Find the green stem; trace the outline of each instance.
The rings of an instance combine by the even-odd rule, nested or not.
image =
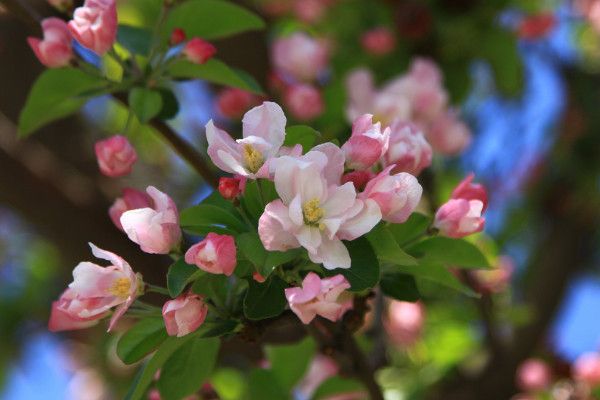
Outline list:
[[[168,289],[158,286],[150,284],[147,283],[146,286],[147,291],[166,295],[170,295]]]

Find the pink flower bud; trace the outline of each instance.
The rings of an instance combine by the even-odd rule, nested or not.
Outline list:
[[[138,244],[144,252],[152,254],[168,254],[170,251],[178,246],[181,238],[181,231],[179,227],[179,216],[177,208],[173,201],[169,196],[150,185],[146,191],[153,201],[153,207],[146,207],[127,211],[122,214],[120,221],[122,226],[130,240]]]
[[[373,172],[366,170],[360,171],[354,171],[344,174],[341,179],[341,183],[343,184],[348,182],[352,182],[354,186],[357,191],[361,191],[365,188],[367,184],[374,176]]]
[[[44,38],[43,40],[31,37],[27,39],[29,44],[39,61],[44,65],[50,68],[55,68],[68,66],[73,56],[72,48],[71,44],[72,40],[67,24],[59,18],[52,17],[43,20],[41,24],[42,26]]]
[[[267,279],[258,272],[256,270],[253,274],[253,280],[254,280],[259,283],[264,283],[266,280]]]
[[[195,265],[199,268],[207,272],[214,274],[222,274],[229,276],[233,273],[237,263],[235,242],[233,237],[229,235],[220,235],[212,232],[207,235],[205,239],[191,247],[185,254],[185,261],[191,265]]]
[[[455,199],[478,200],[483,203],[483,211],[487,210],[488,200],[487,192],[485,188],[482,184],[473,184],[472,182],[475,176],[474,173],[470,173],[464,180],[459,183],[452,193],[451,198]]]
[[[350,298],[344,296],[340,296],[345,290],[350,288],[350,284],[343,275],[339,274],[330,278],[321,279],[316,273],[310,272],[304,279],[301,287],[285,288],[285,294],[291,309],[299,318],[304,324],[308,324],[318,315],[335,322],[341,318],[346,311],[352,308],[352,302]]]
[[[421,336],[423,328],[425,316],[425,309],[421,303],[413,303],[393,300],[390,304],[388,309],[387,320],[384,326],[391,340],[398,345],[403,346],[409,346],[415,343]]]
[[[171,45],[175,46],[185,41],[186,39],[186,34],[184,30],[180,28],[176,28],[172,31],[171,35],[170,40]]]
[[[123,191],[123,195],[121,198],[117,198],[109,210],[109,215],[112,221],[118,229],[123,230],[120,220],[123,213],[130,210],[148,207],[152,207],[152,199],[144,192],[130,188],[125,188]]]
[[[295,0],[293,4],[293,10],[296,17],[300,20],[309,24],[318,22],[324,15],[327,10],[328,5],[326,0]]]
[[[350,139],[342,146],[346,159],[346,166],[351,169],[364,170],[369,168],[378,161],[387,150],[389,144],[390,128],[385,128],[382,133],[380,122],[373,124],[372,120],[373,116],[370,114],[365,114],[354,121]]]
[[[480,291],[492,293],[499,293],[506,289],[509,283],[515,268],[512,258],[505,256],[500,256],[496,268],[492,269],[474,271],[474,274],[477,280],[477,284],[479,287]]]
[[[277,39],[272,46],[272,58],[275,70],[283,75],[294,78],[295,80],[308,82],[316,79],[326,70],[329,60],[329,52],[327,44],[321,40],[315,39],[303,32],[296,32],[291,35]]]
[[[232,200],[239,196],[242,191],[241,187],[242,185],[242,179],[237,177],[221,177],[219,180],[218,189],[221,196],[227,200]]]
[[[469,128],[463,122],[459,120],[455,112],[449,111],[438,116],[432,123],[427,133],[427,139],[432,146],[434,151],[444,155],[453,156],[462,153],[469,145],[471,141],[471,134]]]
[[[217,98],[216,103],[217,108],[222,116],[232,119],[240,119],[244,113],[254,106],[258,105],[260,101],[259,101],[258,97],[246,91],[235,88],[227,88],[220,92]]]
[[[312,120],[322,114],[324,107],[323,99],[319,90],[312,86],[307,84],[296,84],[287,88],[284,94],[284,101],[286,106],[290,112],[297,120],[304,121]]]
[[[401,223],[405,222],[415,209],[420,201],[422,193],[422,188],[415,177],[410,174],[402,172],[394,175],[389,175],[394,166],[389,166],[369,182],[360,197],[363,199],[372,199],[378,204],[384,221],[395,223]]]
[[[96,142],[95,147],[95,151],[100,171],[105,175],[111,177],[118,177],[126,175],[130,173],[134,164],[137,160],[137,153],[126,137],[120,135],[116,135],[106,139]]]
[[[93,308],[94,299],[86,299],[82,301],[78,299],[76,294],[70,289],[66,289],[58,300],[52,303],[51,313],[48,325],[48,329],[52,332],[83,329],[96,325],[101,319],[108,315],[109,311],[93,315],[89,317],[82,317],[79,315],[86,315],[81,311]]]
[[[596,353],[586,353],[577,358],[573,366],[573,375],[574,379],[580,382],[583,382],[592,387],[600,386],[600,354]]]
[[[520,365],[517,371],[517,384],[520,389],[526,391],[531,391],[533,392],[545,389],[551,382],[551,372],[546,363],[538,359],[528,359]]]
[[[216,52],[216,48],[210,43],[200,38],[196,37],[188,41],[184,48],[182,52],[187,58],[190,61],[197,64],[204,64],[208,60],[213,57]]]
[[[395,37],[392,31],[384,27],[378,27],[363,33],[361,40],[361,44],[365,51],[371,54],[380,56],[381,55],[385,55],[390,53],[394,50],[396,43]]]
[[[116,40],[117,28],[117,17],[116,4],[115,0],[86,0],[83,7],[77,8],[74,13],[73,18],[68,25],[72,35],[81,45],[89,49],[99,55],[103,55],[110,50]]]
[[[432,150],[422,133],[415,125],[396,120],[391,127],[389,146],[388,150],[384,155],[382,159],[384,166],[395,165],[393,172],[406,172],[416,176],[420,174],[422,170],[430,166],[432,159]]]
[[[173,300],[167,301],[162,308],[163,317],[168,335],[173,336],[181,337],[193,332],[204,322],[208,311],[208,307],[204,302],[202,297],[193,293],[189,293],[180,296]]]

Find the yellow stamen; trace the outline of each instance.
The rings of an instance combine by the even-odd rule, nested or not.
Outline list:
[[[113,285],[108,291],[113,295],[122,298],[126,298],[129,296],[129,292],[131,287],[131,281],[127,278],[120,278],[116,279]]]
[[[261,168],[264,163],[264,159],[261,153],[257,150],[250,144],[243,144],[243,157],[246,167],[250,172],[255,173]]]
[[[319,199],[315,198],[305,203],[302,207],[303,215],[305,224],[308,225],[317,227],[320,229],[324,229],[324,225],[320,222],[324,215],[324,210],[320,207],[320,203]]]

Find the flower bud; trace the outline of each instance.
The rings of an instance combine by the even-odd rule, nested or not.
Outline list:
[[[181,337],[193,332],[201,326],[205,319],[208,311],[208,307],[204,302],[202,297],[192,293],[188,293],[180,296],[173,300],[166,301],[162,309],[162,313],[168,335],[173,336]]]
[[[368,183],[374,176],[374,175],[371,171],[364,170],[360,171],[354,171],[344,174],[341,179],[341,183],[343,184],[348,182],[352,182],[354,186],[357,191],[361,191],[365,188]]]
[[[290,112],[297,120],[304,121],[312,120],[322,114],[324,107],[323,99],[319,90],[312,86],[307,84],[297,84],[289,87],[285,90],[284,97],[284,101],[286,106]]]
[[[578,357],[573,366],[573,376],[576,381],[583,382],[592,387],[600,386],[600,354],[596,353],[586,353]]]
[[[235,88],[227,88],[220,92],[216,101],[216,106],[219,113],[225,117],[232,119],[240,119],[243,115],[246,112],[251,108],[259,103],[258,97],[246,91]]]
[[[391,340],[398,345],[403,346],[409,346],[415,343],[421,335],[423,328],[425,316],[425,311],[422,303],[415,303],[393,300],[390,304],[388,310],[387,320],[384,326]]]
[[[216,48],[210,43],[200,38],[196,37],[188,41],[184,48],[182,52],[190,62],[197,64],[203,64],[211,58],[213,57],[216,52]]]
[[[346,166],[351,169],[364,170],[369,168],[378,161],[388,148],[389,142],[390,129],[386,127],[382,133],[380,121],[374,124],[372,121],[373,116],[369,114],[365,114],[354,121],[350,139],[342,146],[346,159]]]
[[[315,39],[307,34],[302,32],[296,32],[291,35],[277,39],[274,43],[272,49],[272,58],[275,70],[279,73],[292,78],[297,81],[309,82],[315,80],[324,73],[327,67],[329,59],[329,52],[327,44],[322,40]]]
[[[520,365],[517,371],[517,384],[520,389],[533,392],[545,389],[551,382],[551,372],[546,363],[538,359],[528,359]]]
[[[110,50],[116,40],[117,30],[117,17],[116,4],[115,0],[86,0],[83,7],[79,7],[74,11],[73,18],[68,25],[72,35],[81,45],[89,49],[99,55],[103,55]]]
[[[109,209],[109,215],[112,221],[118,229],[123,230],[120,220],[123,213],[130,210],[148,207],[152,207],[152,199],[144,192],[131,188],[125,188],[123,191],[123,195],[121,198],[117,198],[113,204]]]
[[[29,44],[39,61],[48,68],[55,68],[68,66],[73,56],[72,48],[71,44],[72,38],[66,23],[59,18],[51,17],[43,20],[41,24],[43,30],[44,40],[32,37],[27,38]]]
[[[487,207],[488,203],[488,199],[487,192],[485,188],[482,184],[476,184],[472,183],[475,175],[471,172],[464,180],[459,183],[452,193],[451,198],[458,199],[462,198],[468,200],[480,200],[483,204],[483,211],[485,211]]]
[[[384,166],[395,165],[393,172],[406,172],[416,176],[420,174],[422,170],[430,166],[432,159],[432,151],[431,147],[419,129],[415,125],[397,120],[392,125],[388,150],[384,155],[382,159]]]
[[[95,147],[95,151],[100,171],[105,175],[111,177],[118,177],[126,175],[131,172],[133,165],[137,160],[137,153],[126,137],[118,134],[107,139],[96,142]]]
[[[191,247],[185,254],[185,262],[191,265],[195,265],[199,268],[207,272],[214,274],[222,274],[229,276],[233,273],[237,263],[235,242],[233,237],[229,235],[220,235],[210,232],[205,239]]]
[[[245,181],[243,184],[242,179],[244,178],[234,177],[221,177],[219,180],[218,189],[221,196],[227,200],[232,200],[239,196],[243,190],[242,186],[245,186]]]
[[[174,46],[183,43],[186,39],[186,34],[184,30],[180,28],[176,28],[172,31],[170,39],[170,44]]]
[[[392,31],[384,27],[378,27],[364,33],[361,37],[361,44],[365,51],[370,54],[379,56],[389,54],[394,50],[396,43],[395,37]]]

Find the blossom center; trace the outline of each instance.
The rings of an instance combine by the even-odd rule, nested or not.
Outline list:
[[[110,287],[109,292],[113,295],[120,298],[126,298],[129,296],[129,292],[131,287],[131,281],[127,278],[120,278],[116,279],[112,286]]]
[[[320,207],[320,203],[319,199],[315,198],[306,202],[302,207],[304,221],[306,225],[319,227],[321,229],[322,227],[320,222],[324,215],[324,210]]]
[[[264,159],[261,153],[257,150],[250,144],[243,144],[243,156],[244,162],[248,170],[253,173],[257,173],[264,163]]]

